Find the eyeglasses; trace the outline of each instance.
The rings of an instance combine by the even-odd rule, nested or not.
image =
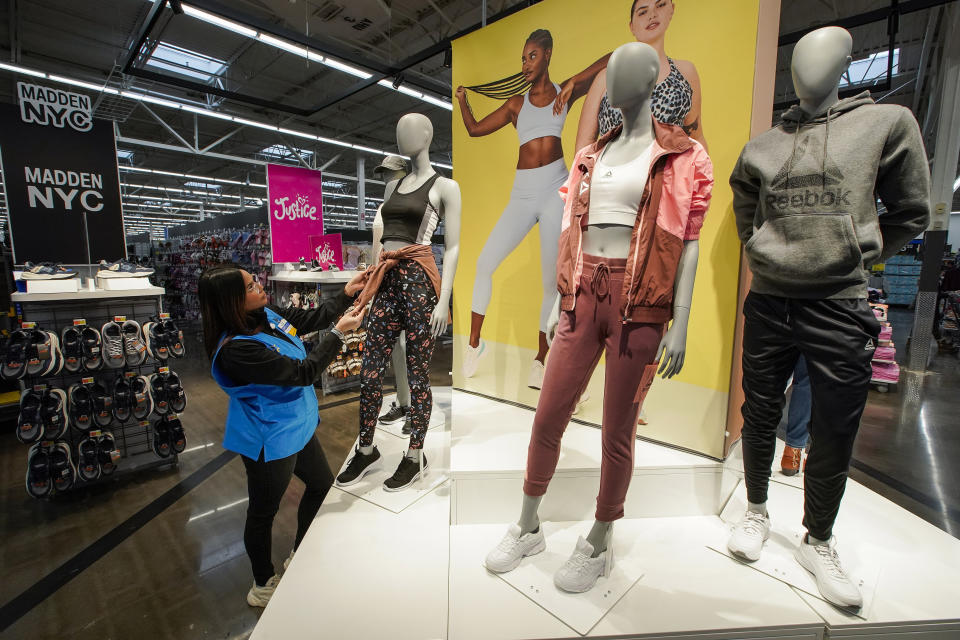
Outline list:
[[[259,282],[256,276],[253,276],[251,281],[246,287],[246,292],[253,292],[259,289],[263,289],[262,285]]]

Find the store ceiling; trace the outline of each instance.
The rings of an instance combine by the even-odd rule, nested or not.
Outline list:
[[[47,72],[127,90],[153,94],[277,126],[378,149],[395,148],[395,121],[404,113],[417,109],[430,117],[436,126],[432,158],[443,165],[451,163],[451,111],[375,84],[335,102],[361,79],[329,66],[166,8],[150,30],[146,52],[167,61],[161,69],[142,56],[128,75],[121,72],[153,8],[152,0],[0,0],[0,49],[0,59]],[[444,66],[443,40],[481,23],[481,0],[185,0],[191,6],[309,46],[314,53],[385,74],[390,83],[402,72],[404,88],[449,99],[450,70]],[[335,174],[356,176],[358,151],[200,115],[194,131],[194,114],[116,97],[100,102],[99,115],[116,119],[122,137],[183,148],[183,141],[203,148],[231,134],[210,151],[232,157],[263,160],[263,150],[275,145],[295,147],[305,160]],[[935,123],[936,113],[927,111],[942,33],[938,33],[940,8],[919,10],[902,17],[897,41],[900,71],[886,100],[913,107],[921,122]],[[118,148],[133,153],[120,164],[263,184],[265,175],[260,165],[122,142]],[[815,25],[890,7],[887,0],[793,0],[782,3],[781,35],[801,31]],[[888,43],[886,21],[853,28],[857,58],[886,50]],[[790,45],[779,48],[776,102],[793,100],[789,71]],[[123,182],[183,188],[183,180],[172,176],[122,173]],[[489,16],[535,3],[528,0],[487,0]],[[13,73],[0,72],[0,100],[15,102]],[[223,184],[222,193],[264,198],[264,189]],[[171,58],[180,50],[202,55],[174,74]],[[199,64],[226,70],[215,80],[196,71]],[[356,183],[342,179],[343,187],[327,187],[344,195],[356,194]],[[368,179],[379,157],[364,154]],[[381,196],[381,185],[367,184],[367,195]],[[332,197],[328,207],[337,203],[356,206],[356,201]],[[928,43],[922,69],[918,69],[926,36]],[[154,195],[149,191],[132,188],[130,195]],[[167,129],[150,114],[151,110],[174,131]],[[356,210],[342,209],[344,216],[356,216]],[[163,78],[143,77],[151,72],[163,74]]]

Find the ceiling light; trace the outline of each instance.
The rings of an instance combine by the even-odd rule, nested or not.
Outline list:
[[[47,77],[47,73],[32,70],[18,65],[0,63],[0,68],[5,69],[26,75],[43,78]]]
[[[257,40],[272,46],[305,58],[308,57],[308,50],[304,47],[296,45],[288,41],[277,38],[264,33],[259,33],[257,36]]]
[[[232,121],[242,124],[261,128],[276,131],[280,131],[278,126],[238,117],[234,117]]]
[[[53,81],[89,89],[96,91],[100,91],[116,95],[120,93],[118,90],[100,85],[72,79],[52,74],[48,74],[48,78]]]
[[[193,7],[188,5],[183,5],[183,9],[184,13],[192,17],[200,20],[220,27],[250,38],[255,38],[257,35],[257,31],[248,27],[216,15]]]
[[[324,58],[322,64],[355,76],[364,79],[369,79],[372,75],[372,74],[350,65],[330,58]]]
[[[204,108],[196,107],[191,105],[181,104],[180,107],[182,110],[225,120],[232,120],[235,118],[230,115]]]

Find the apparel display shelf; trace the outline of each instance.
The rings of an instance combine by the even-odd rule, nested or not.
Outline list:
[[[99,330],[105,323],[123,318],[136,321],[142,326],[152,318],[164,317],[162,299],[165,292],[163,288],[153,287],[149,289],[108,291],[101,290],[59,294],[40,294],[16,293],[11,296],[19,317],[25,322],[35,323],[38,328],[53,332],[60,336],[63,329],[80,321]],[[109,426],[93,427],[86,433],[78,431],[72,424],[68,424],[66,431],[56,442],[65,441],[71,448],[73,464],[76,468],[79,458],[77,449],[81,440],[98,431],[112,433],[116,444],[115,471],[96,480],[83,480],[77,473],[70,490],[101,483],[137,471],[160,466],[178,464],[178,455],[172,448],[168,456],[162,457],[154,450],[155,425],[160,417],[159,412],[153,412],[143,420],[131,416],[122,422],[112,415]],[[26,376],[19,382],[22,390],[41,385],[68,391],[72,385],[91,378],[111,389],[116,378],[123,376],[146,376],[171,370],[179,358],[159,360],[147,356],[143,363],[138,365],[124,364],[123,368],[108,368],[105,363],[97,371],[82,370],[74,374],[63,370],[58,374],[46,376]],[[179,417],[172,412],[166,415]],[[105,354],[107,348],[100,346]]]

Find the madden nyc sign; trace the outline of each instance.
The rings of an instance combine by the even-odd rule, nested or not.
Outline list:
[[[57,89],[21,82],[17,82],[21,119],[26,123],[51,126],[59,128],[69,127],[79,132],[89,131],[93,127],[92,102],[88,96]]]

